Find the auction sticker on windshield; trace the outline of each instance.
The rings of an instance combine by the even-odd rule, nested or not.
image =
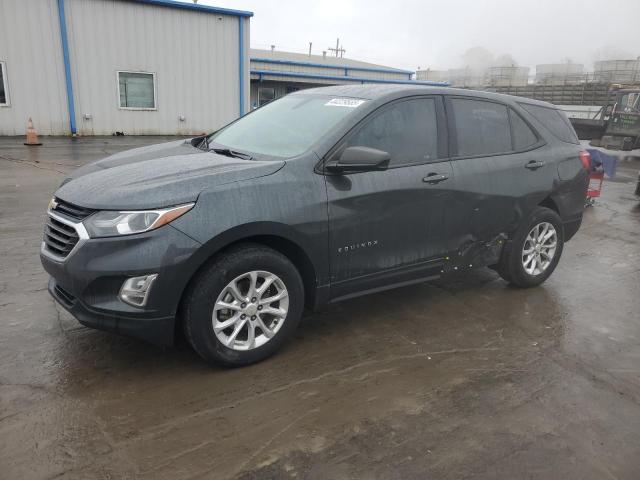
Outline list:
[[[325,103],[325,106],[335,106],[342,107],[355,108],[366,102],[365,100],[349,98],[333,98],[329,102]]]

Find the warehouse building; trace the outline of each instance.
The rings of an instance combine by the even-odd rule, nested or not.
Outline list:
[[[346,58],[323,55],[316,55],[270,50],[250,49],[251,95],[251,107],[256,108],[272,100],[301,89],[331,85],[348,84],[381,84],[446,85],[438,82],[412,80],[413,72],[369,63]]]
[[[1,0],[0,5],[0,135],[24,135],[28,118],[32,118],[39,133],[47,135],[109,135],[119,131],[128,134],[195,134],[212,131],[245,113],[249,108],[249,32],[251,12],[218,8],[203,5],[166,0]]]

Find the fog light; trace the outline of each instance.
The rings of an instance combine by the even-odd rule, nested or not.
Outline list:
[[[142,276],[129,278],[122,285],[119,295],[120,299],[126,303],[135,307],[142,307],[146,305],[149,292],[153,283],[159,274],[151,274]]]

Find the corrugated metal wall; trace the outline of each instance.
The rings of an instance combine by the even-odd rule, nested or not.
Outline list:
[[[39,133],[60,135],[69,133],[66,92],[59,27],[58,12],[56,0],[0,0],[0,61],[6,62],[8,89],[10,106],[0,106],[0,135],[24,135],[28,117],[32,117]]]
[[[129,134],[195,134],[214,130],[239,116],[239,17],[159,7],[118,0],[67,0],[67,17],[73,82],[79,135],[104,135],[119,131]],[[156,111],[135,111],[119,109],[117,70],[152,72],[156,75]],[[246,66],[246,90],[248,98],[248,19],[245,24]],[[87,114],[91,116],[90,120],[83,118]]]
[[[80,135],[110,135],[117,130],[129,134],[193,134],[212,131],[236,118],[240,111],[239,54],[239,21],[244,22],[244,37],[245,111],[249,110],[249,19],[232,16],[142,4],[121,0],[66,0],[65,5],[77,128]],[[57,0],[0,0],[0,61],[6,62],[11,103],[10,107],[0,107],[0,135],[24,135],[28,116],[32,116],[39,134],[70,135]],[[156,76],[156,111],[138,111],[119,109],[117,70],[153,72]]]

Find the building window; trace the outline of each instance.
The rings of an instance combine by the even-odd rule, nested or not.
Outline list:
[[[273,88],[260,87],[258,90],[258,107],[262,106],[267,103],[275,99],[275,89]]]
[[[9,106],[8,88],[7,83],[6,66],[5,62],[0,61],[0,106]]]
[[[122,109],[145,110],[156,110],[155,77],[155,73],[118,71],[118,85],[119,105]]]

